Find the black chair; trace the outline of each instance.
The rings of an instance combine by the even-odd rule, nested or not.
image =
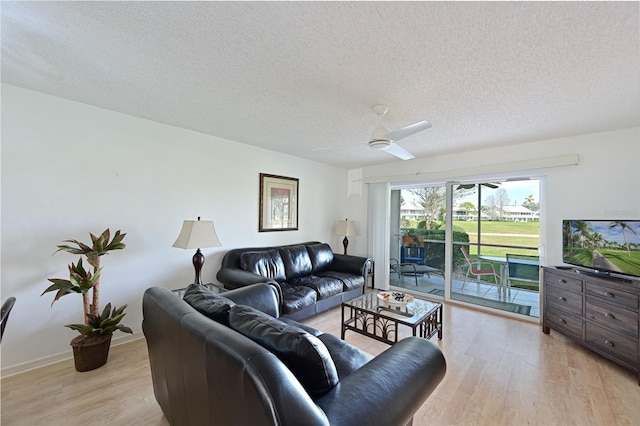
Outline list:
[[[16,297],[9,297],[3,304],[1,310],[1,319],[0,338],[0,342],[2,341],[2,337],[4,334],[6,324],[10,313],[15,303]]]

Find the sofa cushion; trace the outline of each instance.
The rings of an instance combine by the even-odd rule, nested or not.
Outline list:
[[[293,285],[303,286],[311,288],[317,293],[317,300],[323,300],[336,295],[342,293],[344,286],[342,281],[338,279],[315,276],[314,274],[309,276],[299,277],[288,282]]]
[[[363,287],[365,282],[364,277],[356,275],[350,273],[333,271],[325,271],[317,274],[318,276],[323,277],[331,278],[342,281],[344,291],[348,291]]]
[[[314,273],[322,271],[327,270],[333,261],[333,253],[331,248],[328,244],[324,243],[320,243],[318,244],[313,244],[307,245],[307,251],[308,251]]]
[[[228,326],[228,317],[230,308],[236,304],[232,301],[220,295],[215,293],[203,285],[192,284],[187,287],[182,299],[199,312],[211,319],[224,324]]]
[[[310,257],[306,247],[303,245],[296,245],[294,246],[287,246],[279,248],[280,254],[284,263],[287,281],[297,277],[310,275],[312,271],[312,266]]]
[[[343,379],[358,369],[371,360],[373,356],[347,343],[334,335],[327,333],[322,333],[317,336],[326,346],[337,369],[339,380]]]
[[[269,249],[271,250],[252,251],[248,251],[241,254],[240,259],[241,268],[248,271],[258,274],[270,279],[280,282],[284,281],[286,276],[284,264],[281,255],[277,249]]]
[[[315,399],[323,395],[335,386],[338,382],[338,373],[328,350],[319,338],[312,335],[300,328],[283,322],[248,306],[236,305],[229,310],[229,321],[230,327],[267,349],[275,355],[289,368],[312,398]]]
[[[293,326],[300,328],[317,337],[325,344],[334,363],[338,374],[339,380],[343,379],[358,369],[371,360],[373,356],[347,343],[333,334],[325,333],[312,327],[287,318],[277,318],[281,321]]]
[[[312,335],[317,337],[324,333],[323,332],[310,326],[298,322],[289,318],[283,317],[278,318],[278,320],[290,325],[295,326],[302,329]],[[330,353],[332,352],[331,351],[328,346],[327,348],[328,348]]]
[[[294,286],[284,282],[281,283],[282,297],[281,315],[289,314],[313,305],[317,302],[318,298],[317,293],[312,288],[303,286]]]

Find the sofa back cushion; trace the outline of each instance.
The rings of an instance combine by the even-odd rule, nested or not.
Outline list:
[[[293,246],[288,246],[279,248],[279,251],[285,266],[286,276],[287,281],[298,277],[311,275],[312,271],[312,265],[307,248],[303,245],[295,245]]]
[[[234,302],[226,298],[215,293],[203,285],[191,284],[187,288],[182,299],[199,312],[211,319],[224,324],[228,326],[228,321],[229,311],[231,307],[236,305]]]
[[[280,282],[284,281],[286,277],[285,273],[286,273],[282,257],[277,249],[268,249],[270,250],[252,251],[248,251],[241,254],[240,260],[242,269],[249,271]]]
[[[330,354],[338,372],[339,380],[343,379],[359,369],[373,358],[373,356],[345,342],[338,337],[328,333],[323,333],[317,336],[326,346]]]
[[[313,244],[306,246],[311,260],[312,266],[314,272],[321,272],[328,269],[328,268],[333,261],[334,256],[331,248],[328,244],[324,243],[317,244]]]
[[[298,327],[283,322],[248,306],[238,305],[231,307],[229,313],[229,324],[231,328],[259,344],[278,357],[290,370],[313,399],[320,397],[333,388],[338,382],[338,375],[336,367],[327,348],[319,338]]]

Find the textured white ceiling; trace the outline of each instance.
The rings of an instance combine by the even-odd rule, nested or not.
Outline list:
[[[434,127],[398,142],[417,157],[623,128],[640,126],[640,40],[639,2],[172,2],[2,2],[2,82],[308,159],[349,168],[400,160],[365,146],[373,130],[381,123],[392,130],[427,118]],[[385,118],[375,115],[370,108],[380,102],[392,108]],[[316,150],[330,145],[342,148]]]

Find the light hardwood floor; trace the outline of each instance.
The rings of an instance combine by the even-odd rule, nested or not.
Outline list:
[[[442,340],[432,339],[443,351],[447,360],[447,373],[443,381],[414,417],[414,425],[591,425],[640,425],[640,388],[634,374],[572,343],[559,334],[544,335],[537,325],[445,304],[444,313],[444,334]],[[71,360],[3,379],[1,395],[1,425],[168,425],[153,395],[145,341],[140,340],[112,347],[108,364],[92,372],[76,373]],[[340,312],[338,308],[305,321],[309,325],[340,336]],[[347,331],[346,341],[376,355],[386,349],[387,345]]]

